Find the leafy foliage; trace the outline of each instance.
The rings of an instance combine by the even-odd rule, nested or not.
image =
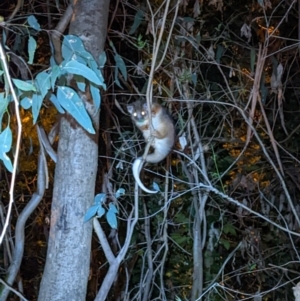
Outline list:
[[[119,272],[119,276],[108,300],[116,300],[118,296],[126,295],[132,301],[145,294],[148,284],[148,300],[196,300],[200,295],[207,300],[254,298],[271,298],[275,291],[277,300],[292,300],[291,289],[299,280],[299,203],[299,158],[299,105],[297,13],[293,2],[247,1],[182,1],[168,8],[164,16],[165,1],[154,1],[136,6],[135,2],[121,1],[117,9],[113,6],[110,25],[109,42],[106,52],[96,62],[83,46],[82,41],[76,36],[64,36],[62,43],[63,64],[57,65],[53,58],[43,62],[48,68],[34,72],[30,80],[12,78],[23,110],[24,140],[20,166],[26,182],[20,180],[17,190],[20,195],[25,191],[29,194],[34,184],[36,164],[27,158],[37,146],[37,138],[31,135],[30,107],[34,123],[40,122],[48,126],[54,115],[46,106],[63,114],[69,113],[88,133],[93,133],[93,126],[87,111],[79,97],[88,84],[94,104],[98,109],[102,103],[102,129],[99,146],[101,158],[99,166],[109,169],[109,180],[98,182],[97,190],[102,191],[104,181],[107,193],[96,195],[94,205],[86,213],[85,222],[97,216],[108,223],[105,233],[118,229],[118,246],[124,242],[127,234],[127,223],[134,207],[133,199],[134,185],[130,171],[130,161],[144,150],[129,119],[122,113],[122,105],[145,94],[150,83],[151,96],[167,107],[175,122],[181,143],[170,159],[170,169],[166,162],[145,168],[143,180],[146,184],[155,183],[161,192],[157,196],[139,195],[139,222],[132,237],[130,250]],[[12,169],[11,163],[15,121],[8,111],[12,99],[5,84],[0,95],[1,141],[0,158],[8,170]],[[29,27],[15,36],[13,48],[28,54],[24,60],[38,68],[42,43],[39,37],[43,31],[37,20],[31,15],[27,20]],[[93,252],[90,300],[94,299],[93,289],[101,284],[107,268],[97,263],[107,261],[96,243]],[[78,91],[67,85],[70,72],[79,87]],[[36,218],[28,228],[43,228],[41,220]],[[98,87],[107,87],[107,94],[101,99]],[[49,212],[49,198],[39,210]],[[105,84],[101,69],[106,63]],[[164,195],[166,175],[168,179],[168,191]],[[153,77],[149,77],[152,63],[155,71]],[[5,83],[5,72],[0,73]],[[21,211],[22,201],[17,203]]]

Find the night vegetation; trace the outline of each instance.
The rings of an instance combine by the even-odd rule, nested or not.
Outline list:
[[[299,300],[300,258],[300,137],[300,84],[299,75],[300,7],[296,1],[224,1],[220,0],[166,1],[130,1],[82,0],[71,2],[49,0],[45,2],[18,0],[0,3],[1,46],[0,59],[0,150],[0,236],[0,300],[189,300]],[[133,159],[142,155],[147,144],[127,114],[126,105],[142,98],[164,105],[174,121],[177,135],[175,147],[167,159],[157,164],[147,164],[141,174],[144,186],[160,190],[152,195],[137,190],[131,170]]]

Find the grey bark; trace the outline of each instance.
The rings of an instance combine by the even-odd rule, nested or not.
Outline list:
[[[60,123],[59,141],[51,213],[51,225],[45,269],[40,287],[38,301],[80,301],[86,299],[86,293],[89,270],[92,226],[92,222],[83,223],[83,218],[87,210],[91,205],[93,200],[97,167],[98,153],[97,136],[88,135],[80,126],[70,119],[62,117]],[[69,33],[77,35],[83,39],[86,49],[92,53],[96,59],[103,50],[106,37],[109,1],[105,0],[78,0],[75,5]],[[89,112],[94,124],[95,129],[98,130],[99,118],[99,113],[90,108]]]

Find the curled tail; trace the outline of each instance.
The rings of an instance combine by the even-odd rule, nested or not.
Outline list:
[[[156,148],[153,153],[147,155],[145,159],[146,162],[151,163],[157,163],[161,161],[169,154],[170,150],[170,149],[165,147],[163,148]]]
[[[133,163],[132,169],[133,171],[133,175],[135,179],[135,180],[141,189],[146,192],[149,193],[153,194],[159,192],[157,191],[147,189],[141,181],[140,178],[140,172],[142,168],[143,162],[142,157],[138,157]]]

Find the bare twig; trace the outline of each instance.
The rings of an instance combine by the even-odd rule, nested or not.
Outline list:
[[[12,82],[9,72],[7,61],[4,49],[1,42],[0,45],[0,58],[4,71],[5,76],[5,80],[8,84],[12,97],[14,104],[18,130],[17,131],[17,135],[13,168],[11,179],[9,194],[10,196],[6,219],[3,228],[2,232],[0,236],[0,246],[2,242],[7,228],[9,223],[12,207],[14,200],[14,192],[16,176],[18,159],[19,159],[20,147],[22,130],[22,126],[21,121],[19,109],[19,101],[14,88]],[[6,91],[8,95],[9,91]]]
[[[28,301],[20,292],[16,290],[12,287],[9,285],[4,281],[0,278],[0,281],[5,287],[6,288],[10,291],[12,292],[20,298],[21,300]]]
[[[18,218],[15,230],[15,246],[12,261],[10,266],[8,272],[6,279],[6,283],[11,286],[15,279],[19,270],[23,256],[24,251],[25,237],[25,225],[27,220],[30,215],[35,209],[41,200],[44,194],[46,184],[45,181],[45,165],[44,158],[45,158],[42,154],[43,150],[41,145],[41,151],[38,158],[38,167],[37,188],[36,192],[32,196],[30,200],[23,210],[20,214]],[[0,297],[0,301],[5,301],[10,290],[7,286],[2,290]]]

